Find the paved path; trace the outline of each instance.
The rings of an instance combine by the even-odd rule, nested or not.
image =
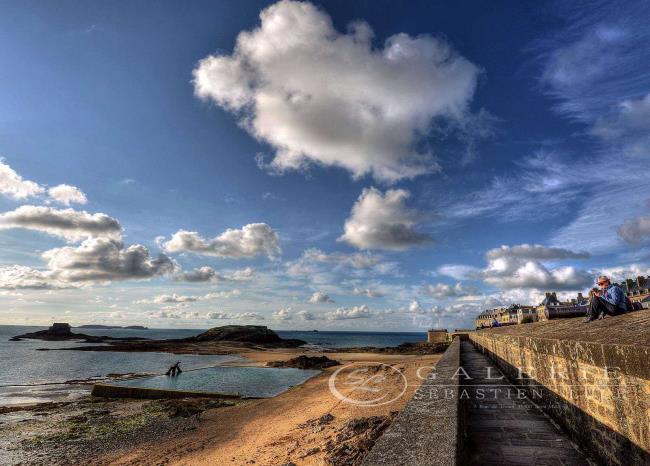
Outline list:
[[[566,435],[526,399],[517,399],[517,388],[505,380],[493,380],[503,375],[489,359],[475,349],[470,342],[464,340],[461,344],[461,364],[473,380],[460,380],[468,394],[467,409],[468,458],[470,465],[546,465],[569,466],[589,464],[584,457],[572,444]],[[484,398],[477,401],[477,390],[482,390]],[[492,379],[488,379],[487,367],[491,367],[491,375]]]

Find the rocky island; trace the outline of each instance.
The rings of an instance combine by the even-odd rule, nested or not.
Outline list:
[[[76,326],[76,328],[95,329],[115,329],[136,330],[148,330],[148,327],[139,325],[123,326],[114,325],[92,324],[87,324],[83,325]]]
[[[90,343],[102,343],[112,341],[123,341],[146,340],[146,338],[138,337],[127,337],[121,338],[106,336],[95,336],[71,332],[71,326],[67,323],[54,323],[49,329],[24,334],[12,337],[9,341],[21,341],[25,339],[35,339],[49,341],[57,341],[80,340]]]
[[[60,350],[93,351],[155,352],[166,352],[178,354],[232,354],[245,349],[296,348],[305,344],[305,341],[297,339],[283,339],[275,332],[265,326],[247,325],[231,325],[212,328],[196,336],[180,339],[170,339],[156,340],[139,337],[128,337],[122,338],[103,336],[94,336],[72,333],[69,324],[55,324],[49,329],[13,337],[11,341],[19,341],[23,339],[39,339],[49,341],[80,340],[89,343],[108,343],[108,345],[79,346],[72,348],[64,348]]]

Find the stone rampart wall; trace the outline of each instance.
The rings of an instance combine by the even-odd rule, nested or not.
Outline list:
[[[646,345],[650,332],[650,312],[641,311],[584,325],[581,318],[521,325],[516,329],[491,329],[470,333],[470,339],[477,348],[487,354],[512,381],[527,388],[530,397],[570,434],[579,445],[599,462],[610,465],[650,465],[650,345]],[[629,331],[638,333],[636,338]]]

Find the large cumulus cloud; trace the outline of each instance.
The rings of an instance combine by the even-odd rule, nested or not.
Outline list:
[[[126,247],[121,241],[105,238],[92,238],[86,240],[76,247],[70,246],[48,250],[43,255],[53,276],[57,279],[66,282],[108,282],[118,280],[141,279],[149,279],[154,277],[173,273],[177,267],[173,260],[163,254],[152,257],[146,247],[137,244]]]
[[[628,220],[617,228],[618,235],[627,243],[635,245],[650,237],[650,216],[642,216]]]
[[[365,318],[369,318],[373,316],[369,308],[365,305],[360,306],[355,306],[351,308],[339,308],[332,312],[325,315],[328,320],[343,320]]]
[[[256,138],[270,144],[276,151],[269,167],[279,171],[302,168],[311,163],[346,168],[355,178],[370,173],[378,180],[389,182],[437,171],[438,167],[430,151],[416,148],[434,119],[455,127],[468,127],[470,118],[467,108],[476,88],[478,68],[453,50],[444,40],[425,35],[414,37],[401,33],[389,37],[382,48],[372,48],[373,31],[364,21],[349,25],[347,34],[335,29],[329,16],[310,3],[283,0],[263,10],[260,15],[262,25],[251,31],[242,31],[238,36],[232,55],[211,55],[200,61],[193,72],[196,96],[212,101],[238,116],[243,127]]]
[[[42,232],[63,238],[69,241],[77,241],[91,237],[107,237],[113,239],[121,238],[122,229],[118,220],[102,213],[91,214],[85,211],[79,211],[72,209],[57,209],[46,206],[37,206],[25,205],[14,210],[0,214],[0,229],[22,228]]]
[[[426,244],[432,241],[430,236],[416,230],[416,225],[422,219],[422,214],[417,211],[406,206],[406,201],[410,195],[408,191],[401,189],[388,189],[385,194],[374,188],[366,188],[362,193],[354,205],[350,217],[345,221],[344,234],[338,239],[361,249],[405,250],[414,246]]]
[[[86,196],[78,187],[66,184],[62,184],[49,188],[46,193],[46,187],[30,180],[26,180],[2,159],[0,157],[0,194],[16,200],[20,200],[45,194],[49,196],[48,200],[67,205],[74,203],[84,204],[88,202]]]
[[[503,246],[487,252],[488,265],[483,272],[484,282],[502,289],[548,289],[569,290],[582,289],[593,282],[592,274],[572,266],[551,267],[543,262],[548,261],[567,259],[585,259],[590,256],[585,253],[572,251],[560,248],[551,248],[539,245],[532,245],[524,244],[516,246]]]
[[[240,229],[228,229],[220,235],[211,239],[205,239],[196,232],[180,230],[173,235],[170,240],[163,243],[164,250],[171,253],[180,252],[191,252],[197,254],[225,258],[250,258],[259,255],[264,255],[273,258],[280,254],[281,250],[278,236],[269,225],[262,223],[247,224]]]

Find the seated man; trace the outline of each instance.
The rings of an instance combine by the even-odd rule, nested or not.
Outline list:
[[[617,285],[612,285],[610,279],[606,276],[599,276],[597,283],[601,290],[593,292],[589,305],[585,322],[589,322],[596,319],[601,319],[608,315],[615,315],[627,312],[627,301],[624,291]]]

